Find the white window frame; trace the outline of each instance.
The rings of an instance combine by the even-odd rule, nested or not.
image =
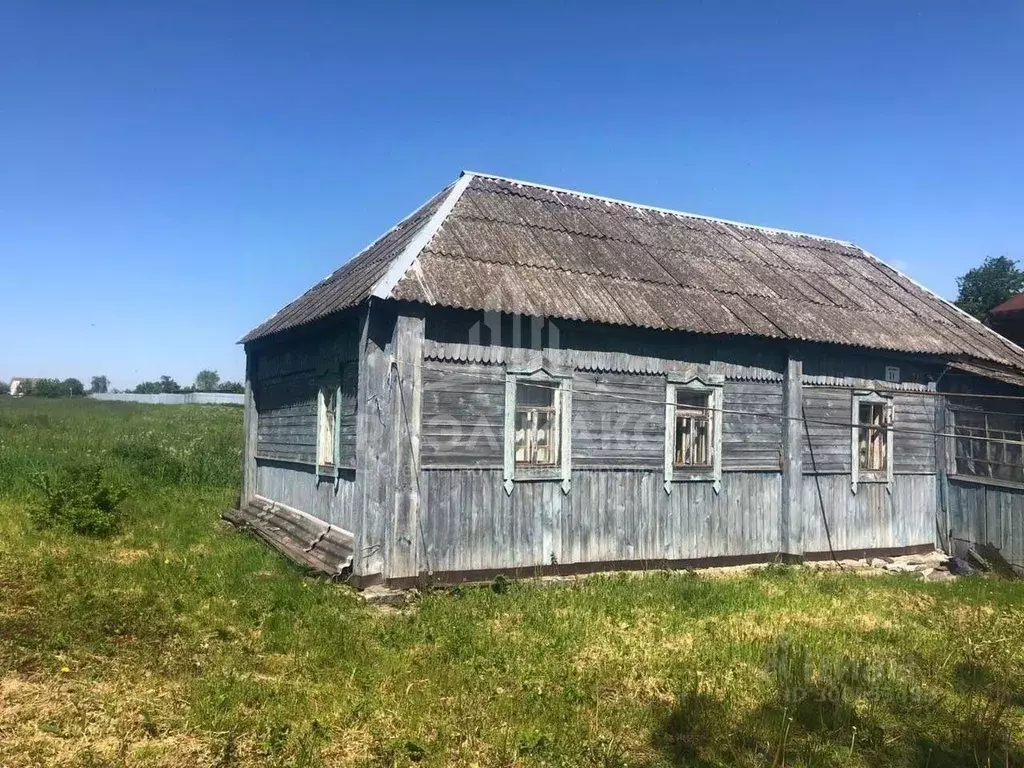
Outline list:
[[[667,494],[671,494],[673,482],[712,482],[715,493],[720,493],[722,474],[722,435],[724,375],[690,376],[668,376],[666,383],[665,416],[664,490]],[[681,390],[687,390],[708,396],[713,420],[711,438],[712,464],[705,468],[688,468],[675,466],[675,445],[677,394]]]
[[[894,471],[893,430],[895,419],[894,403],[891,395],[885,395],[869,390],[854,390],[852,397],[851,422],[851,491],[856,494],[860,483],[886,483],[887,492],[892,493]],[[886,424],[885,433],[886,467],[882,470],[870,471],[860,470],[860,406],[866,403],[882,404],[885,409]]]
[[[506,369],[504,440],[503,481],[505,492],[511,496],[515,482],[549,480],[559,480],[563,493],[568,494],[571,486],[571,466],[572,444],[571,436],[572,384],[571,374],[553,371],[540,367],[530,369]],[[558,461],[550,466],[526,467],[517,467],[515,459],[515,428],[517,389],[520,382],[547,385],[555,388],[555,403],[559,430]]]
[[[339,427],[341,416],[341,386],[339,381],[335,383],[321,383],[317,390],[316,448],[315,457],[316,470],[318,477],[338,478],[340,443],[340,432]],[[334,410],[332,458],[332,462],[321,462],[327,409],[325,393],[333,388],[334,392]]]

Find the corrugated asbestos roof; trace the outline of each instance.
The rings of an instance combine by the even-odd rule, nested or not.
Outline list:
[[[856,246],[840,241],[680,213],[481,174],[467,173],[369,248],[245,337],[245,342],[314,320],[374,296],[452,307],[712,334],[732,334],[803,340],[916,353],[970,357],[1024,369],[1024,351]]]

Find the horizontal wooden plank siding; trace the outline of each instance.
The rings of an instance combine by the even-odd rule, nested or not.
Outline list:
[[[968,548],[989,545],[996,547],[1007,561],[1018,568],[1024,570],[1024,489],[950,479],[948,485],[951,537],[954,551],[963,557]]]
[[[337,480],[317,477],[313,467],[273,461],[257,460],[256,494],[265,498],[288,505],[334,525],[338,525],[350,531],[357,530],[358,523],[356,511],[356,485],[354,471],[341,471]]]
[[[354,467],[355,463],[357,422],[356,417],[358,398],[358,365],[355,361],[342,364],[340,383],[339,417],[337,421],[339,455],[337,460],[340,467]]]
[[[502,467],[504,416],[505,380],[504,368],[498,366],[435,362],[426,362],[422,370],[422,387],[421,466],[478,467]]]
[[[314,464],[316,457],[317,393],[318,383],[316,374],[311,371],[296,371],[256,380],[254,387],[258,414],[256,455],[260,456]]]
[[[781,468],[783,388],[780,382],[756,382],[726,381],[723,392],[723,419],[722,452],[723,470]]]
[[[664,377],[613,373],[600,373],[577,371],[573,377],[572,458],[574,467],[661,467],[664,461],[665,442],[665,410],[666,382]]]
[[[328,335],[303,339],[291,344],[267,348],[257,353],[253,389],[258,422],[256,454],[261,457],[312,464],[316,461],[317,417],[317,395],[320,386],[341,385],[340,417],[337,423],[340,441],[339,463],[347,467],[354,462],[358,368],[357,358],[356,327],[351,324],[344,324]]]
[[[850,390],[819,388],[805,386],[803,390],[803,417],[805,421],[803,428],[803,470],[805,474],[818,472],[835,473],[849,473],[851,469],[851,422],[852,396]],[[849,477],[846,484],[849,488]]]
[[[724,477],[721,494],[716,494],[709,482],[677,483],[671,495],[664,493],[662,472],[642,470],[607,471],[579,469],[572,472],[572,491],[566,496],[555,482],[519,482],[510,497],[502,489],[502,472],[495,470],[423,470],[421,477],[422,500],[421,517],[426,557],[430,571],[446,571],[503,568],[526,568],[554,563],[590,563],[629,560],[683,559],[767,554],[779,551],[780,473],[730,473]]]
[[[927,395],[904,395],[900,394],[893,397],[894,422],[893,449],[894,469],[896,473],[927,473],[934,474],[936,470],[936,444],[935,431],[937,398]]]
[[[934,477],[926,475],[897,475],[894,479],[892,492],[887,491],[885,483],[860,483],[856,495],[851,490],[849,475],[820,474],[803,477],[803,506],[805,518],[805,549],[809,552],[819,552],[916,546],[934,542],[938,511],[937,488]]]

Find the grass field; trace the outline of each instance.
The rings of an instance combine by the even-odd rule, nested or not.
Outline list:
[[[935,585],[895,576],[872,578],[777,568],[730,580],[661,573],[632,577],[597,577],[558,589],[520,582],[504,592],[485,587],[424,594],[406,614],[390,614],[365,606],[348,587],[309,579],[255,541],[219,526],[219,512],[235,500],[240,472],[241,410],[212,406],[144,406],[114,403],[14,401],[0,398],[0,766],[328,766],[332,765],[629,766],[721,765],[940,766],[1024,765],[1024,586],[977,578]],[[32,527],[33,479],[41,470],[55,476],[82,462],[99,462],[109,477],[130,487],[123,533],[104,539]]]

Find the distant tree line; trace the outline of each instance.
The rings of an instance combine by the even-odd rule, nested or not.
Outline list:
[[[32,379],[22,380],[17,389],[19,395],[50,398],[73,397],[80,397],[86,395],[86,390],[82,382],[76,378],[70,378],[63,380],[52,378]],[[11,386],[5,382],[0,389],[0,394],[8,394]]]
[[[210,392],[240,394],[244,393],[244,387],[241,383],[234,381],[221,381],[216,370],[204,369],[198,373],[193,384],[185,387],[180,386],[173,378],[167,375],[161,376],[159,380],[142,382],[132,391],[136,394],[167,394],[197,392]]]
[[[104,375],[91,377],[90,386],[87,390],[78,378],[59,379],[53,378],[25,379],[21,381],[17,391],[19,395],[53,398],[70,397],[79,397],[89,394],[103,394],[111,391],[108,377]],[[198,373],[194,383],[183,388],[172,377],[165,375],[156,381],[142,382],[131,391],[137,394],[147,394],[209,392],[240,394],[244,393],[244,385],[235,381],[221,381],[218,373],[214,370],[204,369]],[[0,395],[10,394],[10,383],[5,381],[0,381]]]

